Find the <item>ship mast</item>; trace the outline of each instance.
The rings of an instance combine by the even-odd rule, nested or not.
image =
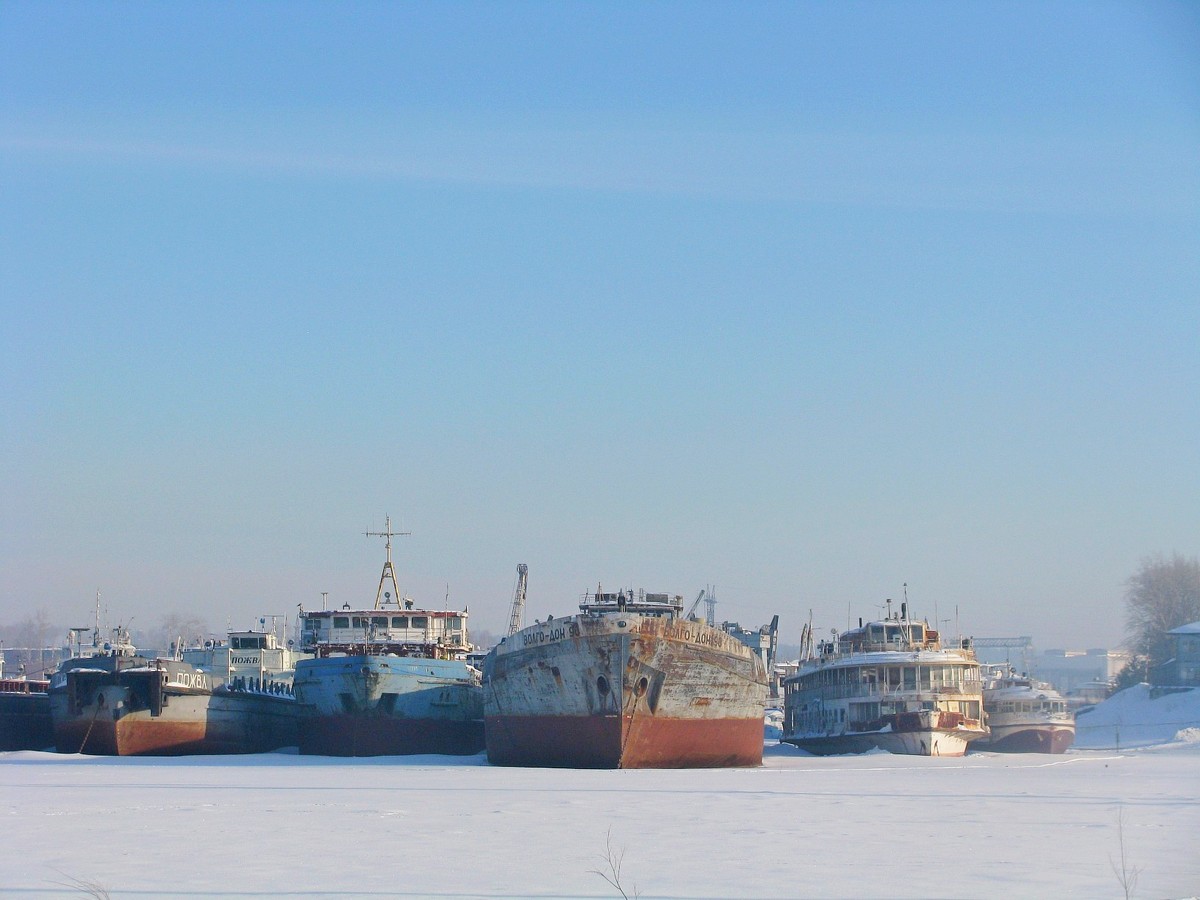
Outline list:
[[[378,536],[386,538],[386,559],[377,590],[375,609],[383,608],[382,598],[384,593],[384,583],[390,579],[393,587],[395,602],[399,608],[401,598],[392,561],[391,550],[392,546],[391,539],[395,536],[408,536],[412,532],[392,532],[390,524],[390,516],[385,516],[385,532],[366,532],[364,536]]]

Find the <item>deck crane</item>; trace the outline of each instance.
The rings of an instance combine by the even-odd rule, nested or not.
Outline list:
[[[528,565],[524,564],[517,564],[517,581],[511,611],[508,632],[509,637],[522,629],[524,608],[526,598]]]
[[[716,605],[715,588],[711,586],[702,589],[688,611],[685,618],[692,619],[701,601],[704,601],[706,605],[706,624],[715,627],[716,622],[715,609]]]

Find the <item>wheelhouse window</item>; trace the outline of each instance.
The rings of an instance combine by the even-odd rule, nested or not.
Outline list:
[[[391,627],[397,629],[407,629],[409,626],[407,616],[393,616],[391,619]]]
[[[428,617],[422,616],[413,616],[411,619],[411,627],[415,629],[425,629],[428,625]]]
[[[333,627],[341,629],[350,628],[350,621],[349,617],[334,617],[333,622]]]

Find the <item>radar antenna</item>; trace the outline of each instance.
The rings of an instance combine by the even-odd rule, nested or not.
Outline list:
[[[390,516],[385,516],[385,532],[366,532],[364,536],[378,536],[386,538],[386,559],[378,586],[375,604],[375,609],[382,609],[385,605],[383,599],[385,582],[390,579],[394,592],[393,596],[395,605],[399,607],[401,598],[391,556],[391,538],[397,536],[408,536],[412,532],[392,532],[390,522]]]
[[[517,564],[517,581],[511,611],[508,632],[509,636],[515,634],[523,628],[523,617],[526,598],[528,565],[524,564]]]

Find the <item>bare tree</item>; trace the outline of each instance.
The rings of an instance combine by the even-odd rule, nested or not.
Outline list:
[[[68,888],[78,893],[96,900],[109,900],[110,894],[99,882],[75,877],[56,869],[67,881],[53,883],[59,886]]]
[[[186,617],[176,612],[164,615],[159,628],[151,633],[151,638],[160,649],[166,649],[178,640],[182,640],[185,646],[201,644],[209,637],[210,631],[207,623],[195,616]]]
[[[633,890],[632,897],[635,900],[639,895],[635,884],[629,889],[622,883],[622,869],[624,854],[624,848],[617,849],[613,847],[610,827],[606,835],[606,853],[604,859],[605,868],[589,870],[593,874],[599,875],[615,889],[624,900],[631,900],[629,890]]]
[[[14,630],[10,641],[13,645],[34,648],[42,648],[47,646],[47,642],[51,640],[57,629],[51,624],[47,612],[39,609],[36,614],[21,621]]]
[[[1110,855],[1109,859],[1111,867],[1122,887],[1125,900],[1130,900],[1138,879],[1142,871],[1140,867],[1133,866],[1129,863],[1125,844],[1124,827],[1124,807],[1120,807],[1118,813],[1118,836],[1119,858],[1115,859]]]
[[[48,658],[44,652],[59,633],[59,629],[51,623],[45,610],[38,610],[36,614],[23,620],[14,627],[8,629],[7,645],[15,649],[21,649],[20,660],[24,672],[31,677],[43,677],[47,668],[51,668],[56,663],[52,653]]]
[[[1126,603],[1128,642],[1133,653],[1151,665],[1159,664],[1168,658],[1172,646],[1167,631],[1200,619],[1200,561],[1194,558],[1188,559],[1175,552],[1169,561],[1160,556],[1144,558],[1140,570],[1127,581]]]

